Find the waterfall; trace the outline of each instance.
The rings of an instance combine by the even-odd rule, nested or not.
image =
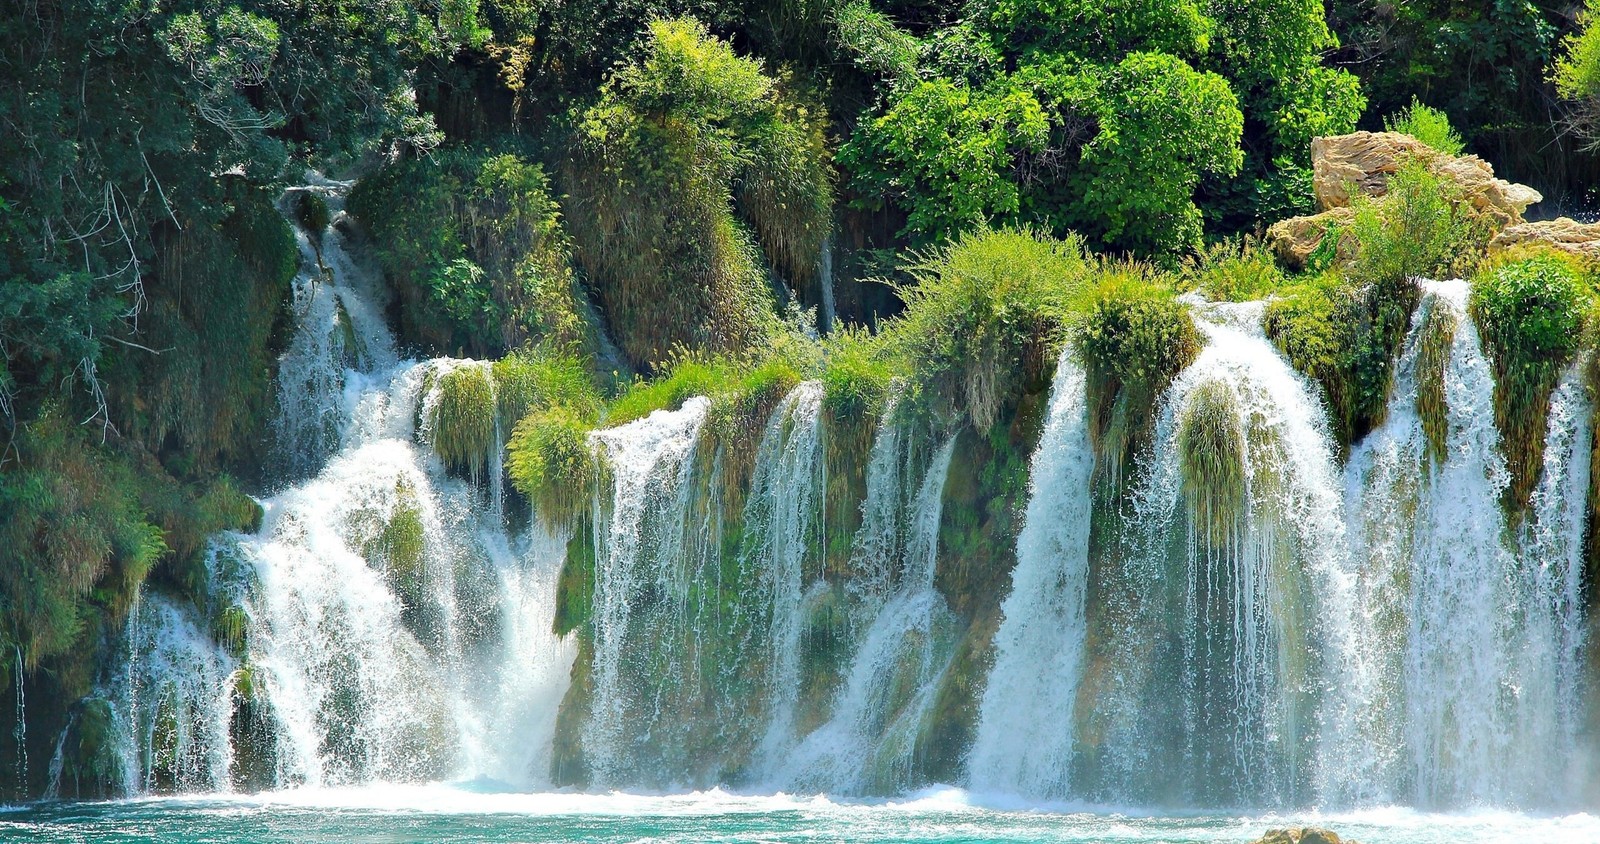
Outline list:
[[[768,725],[757,758],[774,759],[792,744],[800,692],[802,615],[806,560],[817,555],[822,546],[821,497],[826,485],[821,433],[822,384],[810,380],[791,390],[768,422],[759,447],[743,520],[745,535],[755,537],[755,546],[743,561],[746,581],[760,583],[766,612],[765,637],[769,641]]]
[[[1045,426],[1032,459],[1030,493],[1018,544],[1011,589],[1001,606],[1003,618],[995,639],[995,661],[981,700],[977,735],[969,759],[969,780],[974,789],[1042,797],[1058,797],[1067,793],[1072,755],[1074,711],[1086,637],[1085,612],[1091,507],[1089,487],[1094,458],[1088,431],[1086,373],[1070,348],[1062,353],[1054,379]]]
[[[1353,749],[1325,772],[1324,792],[1332,799],[1351,802],[1400,801],[1432,806],[1561,804],[1576,795],[1577,682],[1582,644],[1579,588],[1583,563],[1582,538],[1589,472],[1589,404],[1575,365],[1552,396],[1544,471],[1520,532],[1512,535],[1499,499],[1510,481],[1494,425],[1492,373],[1466,305],[1469,291],[1465,282],[1428,282],[1398,373],[1386,423],[1354,450],[1345,474],[1356,561],[1360,561],[1359,654],[1364,680],[1352,687],[1345,705],[1361,714],[1359,727],[1327,743]],[[1434,458],[1419,404],[1427,379],[1443,379],[1444,453]],[[1443,372],[1420,373],[1422,336],[1432,320],[1452,331]]]
[[[625,775],[647,764],[664,776],[674,775],[653,759],[670,749],[660,735],[693,726],[672,721],[680,709],[667,699],[687,692],[688,680],[695,676],[684,655],[671,647],[702,632],[703,616],[689,607],[689,585],[698,573],[690,570],[686,542],[690,541],[696,446],[710,403],[705,398],[691,398],[677,411],[656,411],[644,419],[590,435],[609,477],[604,491],[597,490],[594,508],[593,706],[583,729],[584,749],[596,784],[625,784]]]
[[[869,789],[882,793],[902,789],[910,783],[910,767],[915,741],[953,651],[950,613],[934,585],[944,490],[958,437],[951,435],[933,454],[907,516],[908,535],[894,593],[881,603],[854,656],[829,721],[805,737],[785,762],[778,780],[790,787],[826,789],[833,792],[856,793]],[[862,547],[881,547],[882,524],[874,522],[888,514],[868,512],[861,529],[867,538]],[[897,449],[900,430],[891,422],[879,430],[880,442],[887,451]],[[869,504],[872,480],[884,483],[888,471],[875,461],[876,478],[869,472]],[[892,491],[879,488],[880,495],[891,496]]]
[[[13,729],[13,739],[16,747],[15,770],[16,781],[20,790],[26,791],[28,780],[28,761],[26,744],[27,740],[24,660],[20,645],[14,645],[14,674],[13,681],[15,688],[15,723]]]
[[[819,281],[821,306],[820,321],[820,331],[825,336],[833,332],[836,319],[834,280],[834,236],[831,232],[825,237],[822,245],[819,268]]]
[[[109,704],[115,726],[121,736],[123,785],[131,794],[152,791],[216,791],[229,789],[234,750],[229,739],[234,697],[241,665],[205,632],[193,610],[161,596],[141,597],[130,618],[125,667],[112,684],[99,692]]]
[[[1308,798],[1316,737],[1317,701],[1343,663],[1325,656],[1342,651],[1337,631],[1314,622],[1347,607],[1350,593],[1344,567],[1345,530],[1331,441],[1321,405],[1307,382],[1280,357],[1259,329],[1262,303],[1195,308],[1206,345],[1194,362],[1176,377],[1160,404],[1150,447],[1126,509],[1126,527],[1099,560],[1100,602],[1089,632],[1093,678],[1080,692],[1078,735],[1088,793],[1109,799],[1200,804],[1293,804]]]
[[[507,533],[497,452],[487,461],[489,476],[471,483],[452,477],[432,451],[432,409],[446,373],[482,363],[449,359],[400,361],[381,317],[375,276],[346,251],[340,223],[314,237],[299,231],[303,266],[295,284],[298,331],[280,363],[278,437],[289,486],[262,502],[265,516],[257,534],[216,537],[208,561],[207,606],[189,607],[162,596],[147,596],[128,621],[123,668],[100,688],[123,726],[128,792],[329,785],[483,777],[525,786],[547,782],[556,714],[576,652],[575,642],[554,637],[555,590],[567,540],[534,527]],[[314,185],[338,209],[346,185]]]

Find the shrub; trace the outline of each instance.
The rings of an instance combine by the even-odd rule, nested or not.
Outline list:
[[[1003,79],[977,91],[939,78],[919,83],[896,98],[883,115],[859,123],[852,138],[839,152],[839,162],[853,173],[857,189],[868,197],[893,199],[908,212],[902,235],[923,242],[936,242],[987,222],[1012,220],[1020,209],[1021,195],[1012,173],[1013,163],[1021,153],[1041,151],[1046,138],[1047,121],[1035,96]]]
[[[1207,51],[1214,23],[1197,0],[990,0],[981,0],[974,9],[983,26],[1011,49],[1024,55],[1039,52],[1085,59],[1115,61],[1128,52],[1147,50],[1197,58]]]
[[[827,338],[824,344],[824,360],[821,378],[824,390],[823,407],[830,420],[866,425],[870,431],[871,424],[884,410],[891,384],[899,369],[890,358],[884,338],[859,327],[847,327]]]
[[[1094,302],[1075,334],[1074,343],[1085,364],[1089,378],[1091,435],[1104,458],[1097,466],[1097,474],[1115,486],[1122,482],[1122,465],[1131,458],[1135,444],[1153,420],[1152,410],[1161,394],[1179,372],[1196,358],[1203,341],[1185,306],[1173,299],[1170,288],[1135,265],[1107,266]]]
[[[587,439],[592,424],[567,408],[556,407],[529,414],[518,423],[509,442],[508,472],[515,487],[533,502],[535,512],[543,523],[553,528],[562,529],[572,526],[587,509],[599,466]]]
[[[402,160],[380,169],[359,182],[348,201],[351,212],[370,231],[381,266],[400,294],[402,330],[410,339],[436,349],[489,357],[528,342],[539,341],[580,351],[593,351],[593,329],[583,316],[578,288],[570,266],[569,245],[544,169],[515,154],[452,148],[423,159]]]
[[[1287,285],[1287,280],[1272,253],[1252,238],[1219,241],[1185,258],[1181,264],[1180,281],[1185,289],[1199,290],[1211,301],[1241,302],[1262,299]]]
[[[495,387],[489,365],[469,362],[451,367],[437,377],[430,393],[426,398],[431,446],[448,468],[469,472],[474,479],[479,476],[491,451],[495,446],[496,408]]]
[[[1507,508],[1515,514],[1525,507],[1541,472],[1550,395],[1579,349],[1585,318],[1594,296],[1587,270],[1574,257],[1551,250],[1539,250],[1505,255],[1474,279],[1469,310],[1480,332],[1484,350],[1495,370],[1495,416],[1512,481],[1507,490]]]
[[[1451,125],[1444,112],[1422,104],[1418,98],[1414,97],[1411,104],[1407,109],[1384,119],[1384,130],[1405,134],[1417,139],[1436,151],[1447,155],[1460,156],[1465,148],[1464,141]]]
[[[314,239],[320,237],[331,221],[330,209],[325,199],[319,194],[310,190],[301,190],[295,194],[293,210],[297,220],[305,231]]]
[[[593,421],[599,417],[603,404],[586,361],[578,356],[567,352],[554,351],[542,348],[517,350],[492,365],[497,410],[503,430],[510,430],[529,412],[556,407],[567,408],[580,418]]]
[[[1600,12],[1600,0],[1586,0],[1576,28],[1564,37],[1561,44],[1561,51],[1552,68],[1551,76],[1557,90],[1571,110],[1568,120],[1571,126],[1590,141],[1591,148],[1600,132],[1600,29],[1593,25]]]
[[[1074,313],[1080,310],[1092,269],[1078,237],[1056,240],[1028,230],[1004,229],[967,233],[945,247],[916,254],[905,270],[913,281],[897,288],[906,305],[904,313],[885,326],[886,340],[943,408],[966,415],[985,434],[999,417],[1003,407],[1024,391],[1036,391],[1048,382],[1053,361],[1065,338]]]
[[[1468,275],[1481,258],[1493,233],[1492,222],[1475,214],[1457,182],[1432,172],[1425,161],[1414,159],[1403,163],[1387,182],[1387,194],[1381,198],[1357,197],[1353,204],[1355,212],[1350,229],[1359,249],[1348,271],[1358,283],[1397,283],[1410,278],[1447,278]]]
[[[675,347],[719,353],[761,346],[775,323],[773,299],[762,268],[762,252],[793,281],[810,281],[820,265],[820,248],[831,221],[831,176],[816,112],[697,22],[655,21],[638,62],[619,68],[607,81],[597,102],[580,115],[578,146],[565,177],[572,202],[576,248],[629,360],[641,368],[659,362]]]

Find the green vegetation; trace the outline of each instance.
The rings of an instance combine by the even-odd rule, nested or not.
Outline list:
[[[402,327],[408,338],[438,350],[464,352],[478,357],[499,354],[529,342],[541,342],[592,354],[594,341],[571,266],[568,240],[543,166],[511,152],[498,153],[456,148],[393,164],[362,180],[350,197],[350,210],[372,233],[380,262],[402,299]]]
[[[1440,153],[1454,156],[1462,154],[1465,146],[1459,134],[1450,124],[1448,117],[1441,111],[1424,105],[1414,97],[1409,107],[1393,116],[1384,118],[1384,130],[1409,135],[1421,141]]]
[[[1244,515],[1245,501],[1245,437],[1231,388],[1222,381],[1210,381],[1195,388],[1179,422],[1178,437],[1179,461],[1184,497],[1188,503],[1193,532],[1213,547],[1226,547],[1234,538]]]
[[[1180,265],[1179,284],[1185,290],[1198,290],[1210,301],[1241,302],[1264,299],[1290,283],[1272,253],[1250,237],[1215,242],[1185,258]]]
[[[1484,349],[1495,370],[1495,418],[1511,477],[1507,493],[1507,508],[1515,514],[1525,507],[1542,471],[1550,395],[1579,349],[1585,322],[1595,296],[1591,271],[1569,255],[1551,250],[1502,255],[1475,278],[1470,305],[1471,314],[1480,331]]]
[[[562,407],[532,411],[518,423],[508,444],[509,454],[507,470],[516,488],[533,502],[535,513],[548,527],[559,528],[571,526],[588,507],[599,468],[598,459],[589,446],[588,436],[593,423]]]
[[[1560,55],[1556,58],[1552,70],[1552,78],[1557,91],[1570,107],[1569,124],[1593,146],[1600,137],[1600,30],[1593,25],[1600,8],[1600,2],[1587,0],[1578,19],[1579,28],[1562,38]]]
[[[470,363],[451,367],[435,378],[433,393],[426,398],[430,403],[428,426],[431,445],[447,467],[467,472],[476,479],[480,476],[493,448],[497,446],[495,439],[497,409],[494,382],[491,368],[485,365]]]
[[[1090,381],[1090,423],[1092,436],[1101,457],[1095,469],[1103,489],[1119,491],[1125,479],[1124,465],[1131,465],[1137,445],[1148,430],[1158,398],[1178,372],[1194,360],[1202,345],[1201,338],[1185,307],[1174,299],[1164,280],[1135,265],[1110,266],[1096,298],[1075,339],[1076,350],[1083,358]]]
[[[1027,230],[1004,229],[966,234],[945,247],[917,254],[905,268],[912,281],[897,288],[907,309],[883,331],[889,344],[945,414],[960,410],[984,434],[999,418],[1003,405],[1021,393],[1037,391],[1041,382],[1048,383],[1055,359],[1066,338],[1075,311],[1080,310],[1095,268],[1077,237],[1060,242]]]
[[[1417,393],[1416,406],[1428,444],[1427,456],[1436,465],[1441,465],[1447,456],[1448,414],[1445,389],[1445,380],[1452,347],[1459,326],[1453,312],[1440,308],[1432,308],[1428,314],[1418,339],[1416,370]]]
[[[761,344],[773,329],[773,306],[762,258],[796,285],[814,279],[831,209],[831,176],[818,117],[802,99],[692,20],[654,21],[642,57],[610,75],[596,103],[578,117],[578,150],[566,172],[577,256],[585,267],[630,362],[643,368],[661,361],[674,346],[731,353]]]
[[[1408,162],[1390,178],[1388,195],[1378,200],[1358,198],[1348,234],[1353,241],[1352,258],[1329,267],[1323,274],[1287,289],[1267,307],[1265,330],[1289,361],[1321,385],[1331,413],[1335,437],[1346,448],[1384,421],[1394,366],[1420,296],[1415,278],[1449,278],[1468,274],[1482,258],[1494,224],[1488,217],[1475,214],[1456,186],[1431,173],[1422,162]]]

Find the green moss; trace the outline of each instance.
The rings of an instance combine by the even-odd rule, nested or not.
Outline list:
[[[1111,268],[1101,282],[1097,296],[1075,337],[1075,348],[1082,357],[1089,375],[1091,435],[1102,458],[1097,462],[1096,475],[1113,490],[1120,490],[1125,476],[1122,466],[1132,459],[1136,442],[1146,434],[1157,400],[1172,379],[1198,355],[1203,341],[1185,306],[1175,300],[1163,281],[1134,266]]]
[[[406,479],[402,478],[396,484],[394,505],[370,548],[368,556],[376,561],[408,606],[413,606],[420,600],[426,556],[425,527],[416,491]]]
[[[1447,456],[1448,414],[1445,387],[1445,378],[1458,325],[1453,313],[1438,307],[1431,309],[1422,328],[1418,343],[1416,370],[1417,389],[1416,407],[1428,444],[1428,457],[1436,465],[1441,465]]]
[[[1587,270],[1574,257],[1549,249],[1509,254],[1475,278],[1469,308],[1478,327],[1485,352],[1495,370],[1495,415],[1511,479],[1506,495],[1507,509],[1517,515],[1526,505],[1541,472],[1550,395],[1577,352],[1594,293]]]
[[[214,617],[212,627],[213,638],[226,650],[237,657],[242,656],[246,651],[249,619],[246,609],[234,603],[220,609]]]
[[[1184,496],[1188,504],[1194,532],[1214,548],[1228,545],[1241,525],[1246,505],[1245,440],[1232,390],[1224,381],[1210,381],[1195,388],[1182,412],[1178,433],[1179,462]]]
[[[530,414],[517,424],[508,445],[509,454],[507,469],[513,484],[532,501],[537,516],[546,524],[557,528],[572,525],[587,510],[600,467],[587,439],[593,424],[565,408],[558,407]]]
[[[123,786],[123,763],[119,750],[120,742],[115,717],[109,703],[103,698],[96,697],[84,701],[73,716],[62,746],[61,793],[62,798],[94,799],[115,796]]]
[[[592,615],[596,564],[593,526],[587,517],[577,525],[569,542],[557,586],[556,610],[553,625],[555,635],[564,637],[586,624]]]
[[[429,424],[431,446],[448,468],[469,472],[475,479],[479,476],[491,451],[495,446],[495,426],[497,411],[494,384],[490,367],[485,365],[467,364],[454,367],[439,376],[435,385],[436,394],[430,397],[433,403]]]

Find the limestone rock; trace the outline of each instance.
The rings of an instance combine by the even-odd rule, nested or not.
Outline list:
[[[1581,223],[1565,217],[1552,220],[1512,225],[1501,232],[1489,243],[1490,253],[1503,251],[1514,246],[1529,244],[1543,244],[1578,256],[1587,260],[1600,261],[1600,223]]]
[[[1441,154],[1408,135],[1390,132],[1359,132],[1346,135],[1321,137],[1313,140],[1311,150],[1314,174],[1314,191],[1320,210],[1349,206],[1355,192],[1375,197],[1385,195],[1387,179],[1410,157],[1427,161],[1432,171],[1459,184],[1475,209],[1492,216],[1503,223],[1517,223],[1528,206],[1542,200],[1542,195],[1530,187],[1496,178],[1492,166],[1475,155],[1455,157]]]
[[[1330,830],[1310,827],[1270,830],[1253,844],[1358,844],[1352,840],[1344,840]]]
[[[1279,222],[1269,227],[1266,233],[1266,243],[1286,266],[1297,270],[1304,267],[1308,258],[1321,244],[1330,227],[1348,225],[1354,217],[1354,210],[1348,207],[1336,207],[1314,215],[1294,217]],[[1344,254],[1346,244],[1340,243],[1341,257],[1351,257]]]

